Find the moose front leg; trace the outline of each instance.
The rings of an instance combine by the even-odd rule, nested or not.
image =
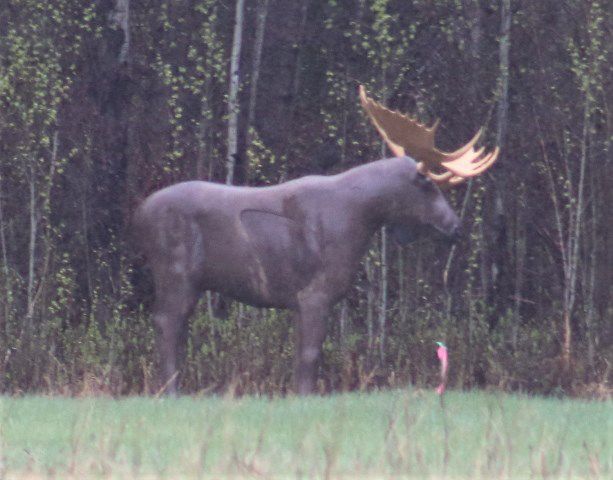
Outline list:
[[[317,367],[321,354],[322,346],[326,333],[326,323],[329,310],[329,303],[320,295],[307,295],[300,303],[299,311],[295,314],[296,344],[294,375],[295,390],[300,395],[314,394],[316,382]]]
[[[177,359],[184,353],[186,337],[187,321],[193,310],[198,298],[197,293],[182,279],[174,279],[178,280],[172,288],[169,283],[165,282],[164,288],[157,288],[153,318],[157,333],[157,341],[158,365],[160,376],[160,387],[164,389],[166,393],[173,395],[177,393],[178,377]]]

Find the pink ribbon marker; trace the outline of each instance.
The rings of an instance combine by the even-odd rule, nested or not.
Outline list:
[[[441,342],[435,342],[438,346],[437,351],[437,355],[439,359],[441,364],[441,368],[440,372],[441,376],[441,382],[436,391],[438,395],[442,395],[445,391],[447,381],[448,359],[448,352],[446,346]]]

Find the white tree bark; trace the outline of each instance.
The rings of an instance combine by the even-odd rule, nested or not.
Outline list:
[[[31,319],[33,314],[34,306],[34,283],[36,256],[36,250],[38,223],[37,197],[36,186],[36,178],[35,169],[31,163],[30,168],[29,184],[30,202],[29,206],[30,226],[28,268],[27,297],[27,318]],[[32,158],[30,162],[35,162]]]
[[[580,245],[583,220],[585,176],[588,157],[587,147],[589,134],[591,105],[590,100],[591,93],[588,84],[585,94],[584,112],[580,162],[580,169],[574,208],[570,209],[571,220],[568,233],[565,275],[564,310],[563,315],[564,328],[563,349],[563,365],[566,371],[570,369],[572,339],[571,316],[575,305],[577,290],[576,284],[580,258]]]
[[[571,364],[572,332],[571,317],[575,305],[577,290],[576,283],[580,260],[580,245],[584,220],[583,214],[585,199],[585,179],[588,160],[588,151],[587,147],[589,138],[591,103],[589,86],[586,86],[584,107],[583,128],[580,157],[579,176],[576,185],[572,185],[572,191],[576,193],[567,202],[560,202],[559,198],[565,196],[559,193],[556,180],[557,174],[546,152],[543,139],[541,137],[541,147],[543,152],[551,199],[553,204],[556,226],[557,240],[562,258],[563,278],[562,313],[562,366],[567,374]],[[571,183],[572,179],[567,166],[565,182]],[[563,189],[569,188],[563,185]],[[567,164],[569,159],[565,159]]]
[[[373,290],[374,286],[374,273],[371,259],[369,254],[365,262],[365,268],[367,283],[367,302],[366,315],[368,347],[369,358],[371,354],[374,341],[373,315],[374,299],[374,294]]]
[[[382,364],[385,356],[385,350],[387,315],[388,293],[388,275],[387,252],[387,230],[385,225],[381,227],[380,266],[380,296],[378,322],[379,324],[379,359]],[[387,87],[385,69],[383,69],[382,75],[383,93],[384,101],[387,102]],[[384,141],[381,141],[381,157],[386,158],[386,145]]]
[[[59,143],[58,136],[58,131],[56,130],[53,135],[53,140],[51,156],[51,162],[48,173],[46,177],[46,185],[41,186],[39,194],[37,187],[37,178],[36,170],[33,164],[30,165],[29,192],[30,190],[30,228],[29,251],[28,273],[27,296],[27,318],[31,319],[34,313],[34,309],[41,292],[47,272],[50,258],[49,237],[49,231],[43,241],[47,245],[42,264],[42,269],[36,274],[37,253],[38,233],[38,228],[41,217],[48,213],[50,209],[51,192],[57,165],[58,147]],[[38,286],[35,292],[35,286],[38,282]],[[39,197],[43,199],[39,203]]]
[[[591,245],[589,251],[589,262],[586,262],[583,278],[588,280],[584,281],[585,286],[585,290],[583,294],[584,302],[584,312],[586,331],[585,335],[587,342],[587,362],[592,374],[595,370],[595,356],[596,352],[593,326],[595,317],[595,302],[596,280],[596,273],[598,266],[597,243],[598,245],[598,206],[596,200],[591,203],[590,241]],[[590,185],[589,191],[596,192],[593,171],[590,177]]]
[[[234,173],[236,161],[236,157],[238,153],[238,122],[239,110],[238,97],[240,82],[240,57],[242,45],[243,24],[244,12],[244,0],[237,0],[236,4],[235,19],[231,57],[229,94],[228,101],[228,146],[226,166],[227,165],[226,184],[232,184],[234,179]]]
[[[381,229],[381,245],[380,249],[381,261],[381,286],[379,312],[379,325],[380,337],[379,350],[381,364],[383,363],[385,356],[386,326],[387,320],[388,288],[388,275],[387,252],[387,230],[384,225]]]
[[[114,24],[121,29],[124,35],[124,39],[118,56],[118,61],[120,64],[125,63],[129,63],[130,59],[130,35],[129,22],[130,0],[116,0],[115,8],[109,15],[110,22]]]

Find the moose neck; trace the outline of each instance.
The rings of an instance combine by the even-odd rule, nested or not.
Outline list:
[[[386,159],[369,163],[352,169],[342,174],[344,183],[355,199],[355,203],[366,226],[373,232],[385,224],[392,221],[399,207],[399,200],[406,189],[407,179],[411,172],[411,168],[415,168],[413,161],[405,157]]]

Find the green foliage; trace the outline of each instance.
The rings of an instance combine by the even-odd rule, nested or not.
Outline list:
[[[266,146],[256,130],[252,128],[249,135],[251,142],[247,150],[248,168],[249,177],[247,182],[252,185],[269,185],[277,183],[286,176],[286,164],[284,158],[277,158],[274,152]]]
[[[159,46],[155,50],[155,61],[152,66],[162,83],[168,89],[167,102],[169,110],[170,140],[167,146],[166,161],[163,168],[164,174],[178,176],[182,170],[181,161],[185,157],[186,134],[194,128],[199,131],[210,129],[214,113],[212,108],[214,92],[221,90],[226,81],[225,57],[223,40],[218,32],[220,25],[217,1],[205,0],[192,5],[181,15],[176,15],[169,7],[169,3],[163,3],[158,18],[164,32]],[[199,116],[186,115],[186,111],[193,109],[193,103],[199,104],[198,110]],[[213,142],[217,134],[206,131],[207,138],[200,141]],[[179,65],[176,62],[177,55],[186,55]],[[184,30],[188,21],[194,24],[193,29]]]

